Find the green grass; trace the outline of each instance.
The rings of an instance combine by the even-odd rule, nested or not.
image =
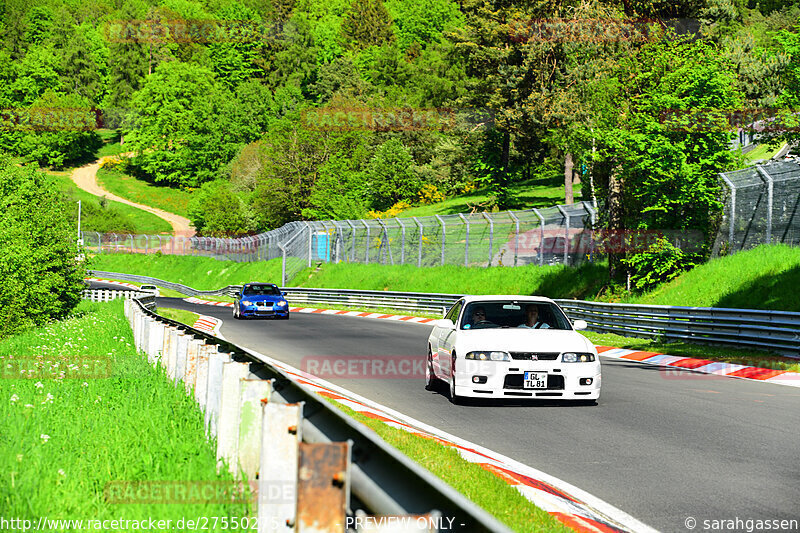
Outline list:
[[[206,257],[148,254],[120,254],[102,253],[90,258],[89,269],[143,275],[186,285],[199,290],[214,290],[228,285],[241,284],[253,281],[281,284],[281,259],[257,262],[244,262],[222,261]]]
[[[127,151],[125,147],[119,143],[119,135],[115,130],[101,129],[97,130],[103,141],[103,145],[96,153],[96,157],[99,158],[106,156],[117,155]]]
[[[196,322],[200,315],[186,310],[162,307],[158,307],[157,312],[159,315],[172,320],[191,326]]]
[[[757,160],[770,159],[782,149],[785,143],[783,143],[777,147],[772,147],[768,144],[761,144],[751,151],[744,155],[746,162],[752,162]]]
[[[783,245],[764,245],[753,249],[713,260],[690,271],[646,294],[627,299],[634,303],[661,305],[671,305],[800,311],[800,298],[797,291],[800,286],[800,248]]]
[[[157,186],[114,169],[106,168],[100,168],[97,175],[98,183],[106,190],[118,196],[136,203],[153,207],[188,218],[188,207],[191,196],[190,192],[165,186]]]
[[[171,504],[115,503],[109,494],[117,494],[117,500],[128,496],[117,483],[165,482],[185,487],[196,486],[198,481],[232,482],[225,468],[217,475],[214,444],[205,440],[203,416],[191,397],[167,380],[161,368],[154,369],[132,346],[132,332],[122,313],[122,301],[105,304],[82,303],[74,317],[0,341],[0,359],[5,379],[0,380],[0,505],[6,518],[15,517],[34,520],[43,515],[51,519],[139,519],[148,518],[177,520],[183,517],[210,516],[249,516],[255,509],[241,503],[189,503],[181,500]],[[29,363],[37,358],[49,373],[18,380],[18,367],[7,368],[12,360]],[[62,377],[57,373],[64,368],[80,369]],[[62,530],[52,526],[43,530]]]
[[[582,331],[585,336],[597,346],[609,346],[634,350],[661,353],[671,355],[713,360],[728,363],[749,365],[796,372],[800,372],[800,360],[778,356],[770,352],[753,349],[742,349],[730,347],[722,347],[681,342],[664,342],[648,339],[627,337],[611,334]]]
[[[561,181],[548,178],[527,180],[510,186],[512,201],[508,209],[526,209],[536,207],[547,207],[564,203],[564,189],[563,178]],[[486,191],[478,190],[471,193],[450,198],[442,202],[414,207],[404,211],[399,216],[405,217],[441,215],[450,214],[467,213],[471,211],[473,206],[478,206],[478,212],[487,210],[478,205],[487,201],[489,196]],[[574,201],[581,201],[581,185],[574,185]]]
[[[73,215],[77,229],[77,200],[82,202],[81,227],[82,231],[96,231],[102,233],[120,233],[145,234],[172,233],[172,227],[168,222],[152,214],[137,208],[113,201],[102,199],[78,188],[71,180],[68,172],[49,172],[68,200],[76,205]]]
[[[511,529],[520,532],[564,533],[574,531],[560,523],[552,516],[529,501],[516,489],[499,477],[476,464],[468,462],[461,457],[456,450],[436,442],[387,425],[383,422],[366,416],[336,402],[329,400],[346,414],[374,430],[380,437],[438,477],[450,485]]]
[[[423,292],[485,294],[509,294],[542,295],[555,298],[582,298],[593,295],[607,282],[607,269],[606,264],[587,264],[576,269],[559,265],[548,266],[496,267],[489,268],[448,265],[420,269],[411,265],[325,264],[317,273],[307,268],[296,277],[301,286],[320,288],[342,288],[412,292]]]

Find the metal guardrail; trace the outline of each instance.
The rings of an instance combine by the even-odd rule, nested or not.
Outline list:
[[[722,308],[608,303],[578,300],[555,299],[571,320],[583,319],[588,323],[590,331],[640,337],[662,338],[667,341],[679,341],[769,350],[791,357],[800,358],[800,313],[780,311]],[[407,311],[439,313],[449,308],[461,295],[455,294],[301,288],[282,288],[291,304],[309,304],[389,308]],[[154,284],[172,288],[178,285],[148,277],[102,272],[93,272],[98,275]],[[241,287],[232,285],[216,291],[198,291],[182,286],[184,295],[218,294],[237,290]]]
[[[225,460],[232,472],[253,479],[258,471],[259,501],[259,531],[298,532],[345,531],[346,518],[369,514],[389,516],[405,515],[411,518],[409,531],[436,531],[436,522],[451,531],[511,533],[509,529],[454,489],[385,442],[372,431],[349,417],[252,352],[184,324],[161,317],[147,308],[139,298],[126,301],[126,316],[131,324],[137,349],[147,354],[150,362],[164,366],[168,377],[177,384],[182,381],[188,393],[192,392],[205,412],[210,436],[216,438],[218,458]],[[263,497],[279,483],[283,490],[278,501]],[[260,412],[258,432],[249,429],[254,425],[252,409]],[[420,526],[417,517],[428,520]],[[249,424],[238,424],[246,417]]]

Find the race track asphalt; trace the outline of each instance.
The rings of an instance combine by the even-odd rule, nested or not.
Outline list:
[[[800,520],[800,389],[723,377],[694,374],[679,375],[663,368],[603,358],[603,389],[596,406],[578,406],[556,402],[528,402],[451,404],[444,389],[440,392],[427,392],[420,377],[385,379],[325,378],[332,382],[386,406],[455,435],[491,449],[580,487],[662,532],[686,531],[685,519],[695,517],[702,531],[703,520],[741,519],[768,520]],[[290,320],[233,320],[230,308],[191,304],[176,298],[158,298],[158,306],[190,310],[223,319],[222,334],[232,342],[303,369],[326,358],[409,356],[424,359],[429,326],[402,322],[313,314],[292,313]]]

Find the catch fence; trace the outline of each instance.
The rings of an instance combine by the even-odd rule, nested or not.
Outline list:
[[[714,246],[715,255],[723,255],[752,248],[761,244],[778,243],[793,245],[800,245],[800,165],[791,160],[785,160],[720,174],[720,178],[723,185],[723,221]]]

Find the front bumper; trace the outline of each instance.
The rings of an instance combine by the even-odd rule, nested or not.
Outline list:
[[[254,305],[249,306],[240,306],[240,314],[244,317],[279,317],[284,318],[289,316],[289,311],[288,307],[274,307],[270,309],[260,309]]]
[[[487,398],[540,398],[586,400],[595,400],[599,398],[601,383],[601,370],[599,361],[588,363],[562,363],[555,361],[512,361],[508,362],[474,361],[459,359],[456,364],[455,382],[458,395],[464,397]],[[546,388],[525,388],[523,376],[526,371],[547,373]],[[591,379],[591,384],[582,384],[581,380]],[[472,380],[476,377],[484,383],[477,383]]]

